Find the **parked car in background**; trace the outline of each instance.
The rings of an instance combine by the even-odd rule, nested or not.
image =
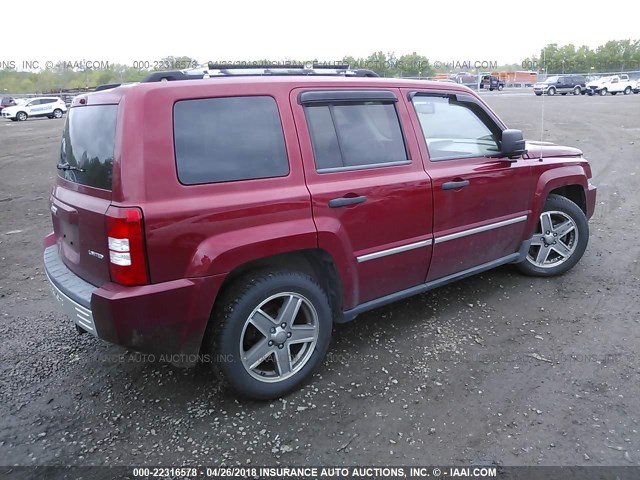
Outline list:
[[[495,90],[502,91],[505,85],[503,81],[496,75],[483,75],[481,83],[479,87],[491,91]]]
[[[636,94],[640,93],[640,80],[639,78],[636,82],[636,84],[633,90],[634,94]]]
[[[7,96],[4,96],[0,97],[0,113],[4,108],[17,105],[16,104],[16,100],[14,98]]]
[[[535,83],[533,87],[534,93],[538,96],[545,94],[551,96],[555,95],[557,93],[563,95],[570,93],[577,95],[584,94],[586,91],[586,78],[582,75],[555,75],[547,78],[546,80]]]
[[[460,72],[453,75],[452,78],[456,83],[468,85],[469,84],[476,84],[478,79],[478,75],[467,72]]]
[[[606,76],[605,77],[595,78],[592,79],[587,82],[585,92],[587,94],[590,96],[598,93],[601,85],[607,83],[610,77]]]
[[[608,94],[615,95],[620,92],[626,95],[631,94],[637,86],[637,82],[630,80],[628,74],[619,74],[621,75],[616,75],[604,77],[594,82],[589,82],[587,93],[590,95],[598,94],[603,96]]]
[[[67,111],[67,107],[64,102],[58,97],[40,97],[38,98],[32,98],[20,105],[15,105],[10,107],[4,108],[0,114],[4,118],[14,121],[24,121],[31,117],[35,117],[62,118],[63,114]]]
[[[44,240],[44,268],[56,299],[79,330],[132,349],[164,354],[186,362],[204,358],[228,385],[244,396],[263,399],[277,398],[300,386],[321,365],[328,350],[334,323],[348,322],[367,311],[501,265],[514,264],[523,274],[546,277],[562,274],[576,265],[588,245],[588,219],[595,213],[596,193],[589,164],[579,149],[540,142],[526,143],[520,130],[509,129],[473,90],[447,82],[369,78],[369,71],[317,69],[312,76],[285,68],[244,69],[205,73],[154,72],[139,84],[76,96],[67,117],[55,166],[58,174],[49,200],[53,230]]]

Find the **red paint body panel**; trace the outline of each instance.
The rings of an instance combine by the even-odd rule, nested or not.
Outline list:
[[[111,202],[102,196],[92,195],[73,189],[67,189],[61,185],[71,183],[63,179],[59,179],[60,183],[53,191],[51,199],[52,221],[57,240],[59,251],[64,263],[75,273],[93,285],[99,286],[110,281],[107,241],[105,225],[105,214]],[[105,256],[101,259],[89,254],[90,251]]]
[[[578,157],[582,155],[582,151],[577,148],[557,145],[549,142],[545,142],[527,141],[527,157],[535,159],[541,157]]]
[[[137,287],[124,287],[111,283],[104,285],[93,293],[91,307],[98,336],[103,339],[133,349],[146,352],[194,355],[198,353],[203,335],[211,313],[211,306],[225,276],[212,276],[192,279],[184,279],[163,283]]]

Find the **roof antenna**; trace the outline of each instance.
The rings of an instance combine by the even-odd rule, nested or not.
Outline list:
[[[543,88],[542,100],[541,117],[541,138],[540,142],[542,143],[544,139],[544,109],[545,97],[546,95]],[[548,73],[546,65],[546,46],[543,50],[543,57],[542,61],[543,65],[543,70],[547,75],[548,79]],[[542,145],[540,145],[539,154],[539,161],[542,162],[543,160],[543,152]],[[546,77],[545,80],[546,82]]]

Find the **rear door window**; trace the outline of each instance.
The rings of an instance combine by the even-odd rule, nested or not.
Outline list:
[[[112,189],[112,169],[113,165],[117,109],[118,105],[98,105],[71,108],[66,121],[61,146],[60,157],[58,165],[58,174],[67,180],[92,187],[108,190]]]
[[[268,96],[246,96],[188,100],[178,101],[174,107],[174,135],[176,162],[179,180],[186,185],[234,181],[285,176],[289,174],[289,166],[279,114],[275,100]]]

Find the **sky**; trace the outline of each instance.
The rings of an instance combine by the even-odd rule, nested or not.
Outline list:
[[[549,43],[597,46],[611,40],[640,39],[639,9],[634,15],[627,9],[590,9],[585,2],[578,2],[579,9],[562,3],[529,1],[501,2],[459,0],[431,2],[396,0],[389,2],[373,1],[322,0],[314,2],[241,0],[221,2],[182,0],[176,2],[117,0],[91,2],[70,0],[43,1],[21,0],[11,8],[12,0],[5,0],[4,12],[14,12],[17,24],[28,20],[30,12],[41,10],[63,22],[59,29],[55,22],[47,20],[48,33],[39,33],[36,29],[18,37],[6,35],[0,46],[0,61],[102,61],[131,64],[135,61],[152,62],[167,56],[189,56],[200,61],[237,61],[261,59],[276,61],[316,59],[329,62],[341,60],[344,56],[365,57],[375,51],[394,52],[398,56],[415,51],[433,62],[491,61],[499,64],[519,63],[526,57],[539,54],[541,48]],[[3,30],[11,25],[3,20]],[[629,3],[640,9],[635,1]]]

